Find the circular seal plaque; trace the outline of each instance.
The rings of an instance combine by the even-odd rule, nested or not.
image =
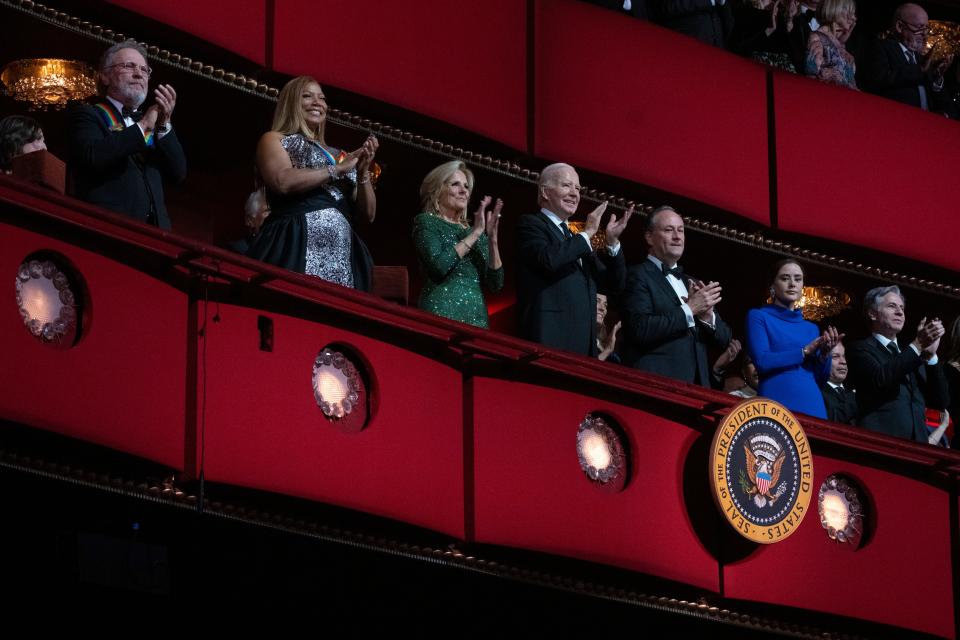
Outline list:
[[[812,454],[805,434],[795,416],[782,405],[772,400],[758,397],[744,401],[735,406],[720,424],[714,436],[710,451],[709,472],[714,499],[725,518],[739,534],[754,542],[768,544],[782,541],[795,531],[806,514],[812,492],[813,470]]]

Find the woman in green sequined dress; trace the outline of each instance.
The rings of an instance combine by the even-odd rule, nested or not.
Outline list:
[[[499,252],[497,235],[502,202],[498,199],[492,211],[486,211],[492,199],[484,196],[470,226],[467,221],[467,208],[474,181],[472,172],[461,161],[451,161],[435,168],[424,179],[420,191],[424,212],[415,217],[412,235],[419,262],[425,275],[425,280],[418,303],[420,308],[444,317],[487,328],[488,316],[481,286],[492,292],[501,290],[504,283],[504,273]]]

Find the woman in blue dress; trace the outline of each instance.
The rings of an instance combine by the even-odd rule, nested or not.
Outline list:
[[[843,338],[832,325],[821,334],[815,324],[803,319],[802,312],[796,307],[803,295],[803,271],[799,263],[791,259],[779,261],[774,267],[770,292],[773,303],[748,311],[746,332],[749,352],[759,373],[759,395],[778,401],[791,410],[826,419],[826,412],[818,381],[827,380],[830,372],[830,350]]]

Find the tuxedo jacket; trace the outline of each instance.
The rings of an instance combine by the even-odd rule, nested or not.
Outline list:
[[[624,364],[639,369],[707,387],[711,386],[707,347],[726,348],[733,334],[716,312],[714,328],[696,319],[694,328],[688,327],[686,315],[677,294],[659,267],[647,258],[639,264],[630,266],[623,300],[622,319],[622,341],[621,358]],[[687,288],[690,282],[685,276]]]
[[[595,253],[580,235],[565,237],[561,229],[542,213],[521,216],[517,226],[517,292],[521,337],[552,347],[590,356],[597,356],[596,315],[596,295],[598,290],[610,296],[618,295],[623,289],[625,270],[623,250],[613,257],[605,249]]]
[[[730,0],[720,6],[716,6],[709,0],[655,0],[655,20],[662,25],[711,45],[724,48],[733,26],[733,17],[730,6]]]
[[[68,117],[68,133],[70,141],[69,169],[72,175],[76,197],[89,202],[165,229],[170,229],[170,222],[163,196],[163,178],[179,183],[186,177],[186,162],[183,150],[173,129],[161,138],[155,137],[153,147],[147,147],[139,127],[135,125],[112,131],[100,109],[89,103],[73,108]],[[122,127],[124,118],[105,97],[96,100],[108,106]]]
[[[893,354],[872,336],[851,345],[847,352],[849,379],[855,388],[858,407],[858,423],[868,429],[907,439],[927,443],[928,437],[925,416],[925,407],[944,409],[948,394],[942,370],[940,365],[928,365],[911,347],[904,345],[900,354]]]
[[[795,16],[793,23],[793,28],[786,34],[788,52],[798,74],[803,75],[806,65],[807,50],[809,38],[812,31],[810,24],[814,16],[815,11],[810,11],[803,14]]]
[[[828,419],[834,422],[851,425],[856,424],[856,420],[858,411],[856,395],[853,390],[845,386],[843,393],[824,382],[820,387],[824,402]]]
[[[898,41],[891,39],[876,39],[869,47],[858,63],[858,86],[868,92],[916,107],[921,107],[919,89],[923,85],[926,89],[929,110],[935,110],[935,94],[929,79],[923,73],[919,64],[908,62]]]

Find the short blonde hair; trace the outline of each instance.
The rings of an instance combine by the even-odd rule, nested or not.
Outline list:
[[[837,23],[844,14],[849,13],[856,14],[856,5],[855,0],[822,0],[816,12],[816,18],[820,24],[833,25]]]
[[[472,194],[474,185],[474,175],[463,161],[453,160],[437,166],[426,175],[420,187],[420,194],[422,206],[425,212],[440,216],[439,203],[439,195],[443,188],[456,171],[461,171],[467,179],[467,188]],[[459,213],[458,222],[467,223],[467,211],[466,207]]]
[[[312,76],[299,76],[289,81],[280,92],[278,98],[273,117],[272,130],[287,135],[295,133],[300,133],[309,138],[325,144],[324,136],[325,132],[326,117],[317,130],[311,129],[306,120],[301,104],[301,97],[307,86],[312,83],[321,86]]]

